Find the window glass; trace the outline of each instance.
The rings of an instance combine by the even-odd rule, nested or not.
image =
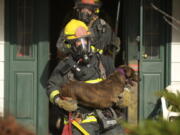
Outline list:
[[[32,43],[33,25],[33,13],[32,0],[17,0],[17,41],[16,56],[19,57],[29,56],[32,57]]]
[[[144,7],[144,32],[143,30],[144,38],[143,44],[144,48],[144,53],[145,59],[159,59],[160,57],[160,44],[161,37],[160,33],[161,29],[160,29],[161,27],[160,18],[162,18],[158,12],[154,10],[151,6],[151,3],[146,0],[144,4],[145,4]],[[155,3],[158,7],[159,2]]]

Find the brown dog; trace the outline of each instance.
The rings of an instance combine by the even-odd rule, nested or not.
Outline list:
[[[67,97],[71,97],[76,100],[78,101],[78,103],[88,107],[99,108],[105,108],[110,107],[114,104],[118,103],[120,100],[120,98],[119,97],[124,90],[125,85],[129,84],[132,85],[133,85],[132,81],[138,81],[138,78],[133,69],[128,66],[124,65],[123,65],[116,69],[116,71],[112,74],[105,80],[95,84],[88,84],[83,82],[77,81],[71,81],[64,85],[61,89],[61,96]]]

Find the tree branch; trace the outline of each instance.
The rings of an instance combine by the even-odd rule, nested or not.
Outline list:
[[[170,21],[169,21],[167,17],[164,16],[163,19],[170,25],[175,29],[178,31],[180,31],[179,28]]]
[[[180,25],[180,20],[176,19],[176,18],[168,14],[167,13],[157,7],[152,2],[151,5],[153,9],[164,15],[164,16],[166,16],[166,19],[165,20],[168,18],[174,21],[174,22],[177,23],[178,25]],[[169,20],[165,22],[170,22]],[[172,25],[172,23],[170,23],[170,25]],[[175,26],[174,23],[173,26]],[[169,24],[169,23],[168,23]]]

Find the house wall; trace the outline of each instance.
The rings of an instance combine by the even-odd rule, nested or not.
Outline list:
[[[0,116],[4,115],[3,114],[4,102],[4,0],[0,0]]]
[[[171,57],[171,78],[172,84],[176,84],[180,86],[180,23],[179,25],[173,21],[174,25],[175,23],[177,27],[178,26],[179,30],[177,30],[173,28],[172,29],[172,42],[171,46],[172,44]],[[179,6],[180,4],[180,0],[173,0],[173,5],[172,16],[173,16],[180,21],[180,10]]]

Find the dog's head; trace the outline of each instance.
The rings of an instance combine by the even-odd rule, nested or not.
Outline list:
[[[118,71],[119,69],[122,73],[122,75],[123,73],[126,79],[126,84],[134,85],[133,84],[132,82],[134,81],[136,82],[140,81],[139,77],[138,76],[135,72],[130,66],[126,65],[121,65],[118,67]]]

